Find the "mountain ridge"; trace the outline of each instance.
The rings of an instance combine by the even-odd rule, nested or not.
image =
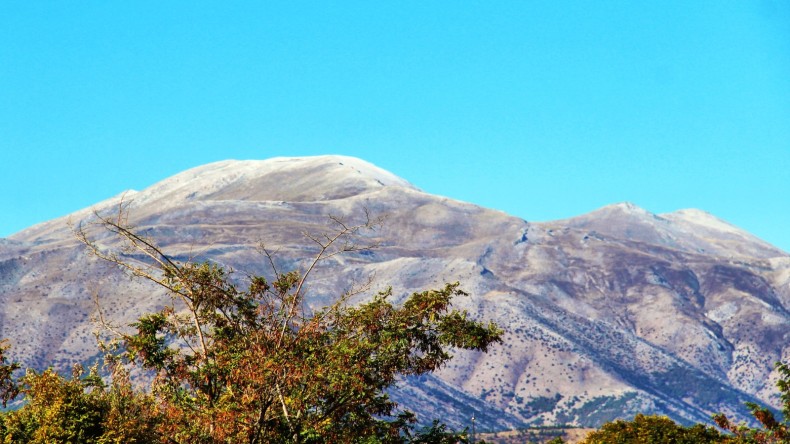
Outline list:
[[[395,297],[450,281],[460,281],[473,296],[457,300],[457,306],[506,327],[506,343],[487,355],[464,353],[435,375],[436,381],[414,382],[395,393],[404,405],[415,407],[424,418],[442,409],[451,423],[459,427],[469,415],[470,396],[499,411],[505,423],[489,417],[490,428],[556,423],[595,425],[614,416],[639,411],[662,413],[684,421],[706,421],[710,413],[723,409],[744,417],[743,401],[774,402],[772,362],[789,357],[790,258],[784,252],[698,209],[656,215],[629,203],[614,204],[574,218],[545,222],[529,222],[494,210],[425,193],[405,181],[366,162],[338,156],[261,161],[283,168],[241,174],[262,164],[251,161],[225,161],[188,170],[133,194],[120,195],[97,204],[94,209],[109,215],[125,200],[132,225],[161,243],[175,258],[209,259],[246,273],[267,273],[257,249],[260,240],[277,250],[283,267],[294,268],[311,252],[300,233],[328,231],[326,215],[359,219],[365,209],[375,215],[389,215],[384,225],[362,241],[380,244],[379,249],[335,260],[314,275],[311,290],[316,307],[328,301],[352,281],[375,275],[378,283],[394,286]],[[89,320],[94,292],[102,296],[121,323],[164,302],[166,296],[118,274],[117,270],[90,257],[74,238],[63,217],[19,232],[0,243],[0,333],[16,341],[15,350],[34,366],[49,362],[63,365],[95,355]],[[88,224],[93,210],[85,208],[71,215],[72,224]],[[109,249],[118,244],[106,236],[97,238]],[[700,237],[689,229],[694,224],[707,226]],[[430,400],[434,389],[445,401]]]

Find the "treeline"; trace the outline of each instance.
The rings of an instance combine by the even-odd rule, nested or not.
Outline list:
[[[650,416],[639,414],[632,421],[618,420],[604,424],[600,429],[589,434],[582,443],[589,444],[663,443],[672,444],[718,443],[747,444],[790,443],[790,426],[786,421],[790,416],[790,392],[787,385],[790,380],[790,369],[786,364],[776,363],[782,378],[778,384],[783,402],[782,413],[785,421],[777,421],[772,412],[767,408],[751,403],[747,405],[760,425],[759,427],[751,427],[745,424],[734,424],[723,414],[714,415],[713,420],[720,428],[720,430],[701,424],[690,426],[681,426],[665,416]]]

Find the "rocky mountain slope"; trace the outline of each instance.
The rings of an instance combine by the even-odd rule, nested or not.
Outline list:
[[[775,404],[773,362],[790,357],[790,255],[699,209],[656,215],[629,204],[615,204],[576,218],[536,224],[495,211],[422,192],[404,180],[358,159],[336,156],[217,162],[181,173],[140,192],[129,192],[63,218],[32,227],[0,241],[0,336],[12,339],[15,355],[29,365],[66,365],[96,356],[91,317],[94,296],[117,322],[124,323],[163,304],[165,296],[158,290],[89,255],[68,226],[89,222],[94,210],[111,214],[122,200],[129,204],[129,223],[157,240],[169,254],[181,259],[213,260],[237,270],[237,275],[269,272],[259,248],[261,241],[276,252],[281,268],[297,268],[315,251],[302,233],[332,232],[328,214],[359,221],[366,210],[387,219],[381,228],[361,241],[380,244],[374,251],[350,254],[324,263],[311,282],[312,304],[323,305],[353,283],[373,277],[373,291],[392,285],[396,296],[458,280],[471,295],[455,302],[481,318],[494,320],[506,329],[505,343],[487,354],[461,353],[435,376],[407,380],[391,394],[426,420],[438,416],[457,426],[466,426],[474,413],[479,430],[496,430],[542,424],[597,425],[612,418],[632,416],[636,412],[658,412],[683,421],[707,421],[713,412],[723,411],[746,417],[743,401],[756,401]],[[117,240],[107,233],[94,233],[106,248],[118,247]]]

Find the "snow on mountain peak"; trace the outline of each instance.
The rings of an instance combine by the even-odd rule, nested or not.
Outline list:
[[[417,190],[408,181],[363,160],[347,156],[325,155],[304,157],[278,157],[265,160],[226,160],[197,167],[175,175],[144,190],[135,197],[135,205],[165,198],[169,201],[200,200],[305,201],[329,200],[346,197],[390,186],[402,187]]]

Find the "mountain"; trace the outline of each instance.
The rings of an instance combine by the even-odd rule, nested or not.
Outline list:
[[[373,277],[371,293],[392,285],[396,299],[416,291],[459,280],[470,296],[457,299],[454,305],[506,328],[504,343],[485,354],[463,352],[433,376],[405,379],[391,395],[426,420],[439,417],[455,426],[466,426],[474,413],[479,430],[496,430],[542,424],[571,424],[591,426],[639,412],[666,414],[680,421],[709,421],[711,413],[723,411],[746,419],[745,401],[776,404],[774,361],[790,358],[790,255],[699,209],[657,215],[627,203],[611,205],[572,219],[534,223],[474,205],[424,193],[403,179],[359,159],[337,156],[218,162],[183,172],[141,191],[130,191],[68,216],[31,227],[0,242],[0,336],[12,339],[14,355],[26,364],[40,367],[52,363],[63,369],[74,362],[94,359],[97,354],[91,320],[97,297],[107,315],[122,325],[168,301],[161,291],[88,254],[75,237],[71,227],[90,224],[93,213],[113,214],[121,203],[128,206],[129,223],[158,242],[172,256],[182,260],[212,260],[236,270],[236,276],[270,273],[259,244],[275,252],[280,269],[297,268],[316,252],[302,234],[333,232],[330,215],[358,222],[366,213],[386,217],[382,227],[359,242],[379,245],[373,251],[348,254],[323,263],[310,282],[311,305],[322,306],[354,283]],[[105,248],[118,248],[118,241],[108,233],[90,232]]]

